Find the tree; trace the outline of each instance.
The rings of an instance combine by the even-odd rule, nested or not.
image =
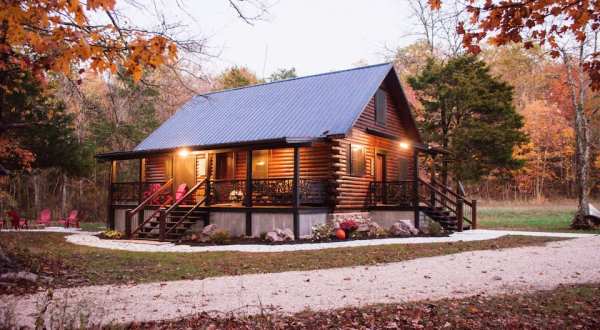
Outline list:
[[[271,82],[273,81],[289,79],[298,77],[297,76],[296,71],[296,69],[292,67],[291,69],[287,69],[283,68],[277,70],[270,75],[266,80]]]
[[[228,89],[241,87],[258,83],[259,81],[255,74],[245,67],[239,67],[235,66],[226,70],[217,77],[216,81],[217,85],[217,89]]]
[[[459,33],[463,35],[463,45],[473,54],[481,51],[480,42],[485,41],[497,46],[513,43],[521,43],[528,49],[538,46],[547,49],[553,58],[561,58],[565,66],[568,85],[574,110],[576,181],[576,187],[578,198],[578,209],[572,221],[572,228],[588,228],[592,226],[589,205],[589,196],[591,189],[591,147],[590,116],[598,112],[594,109],[591,115],[586,103],[587,85],[594,91],[600,90],[600,54],[597,50],[597,37],[600,27],[600,2],[595,0],[520,1],[516,2],[468,0],[466,8],[470,15],[470,23],[460,22],[457,28]],[[441,0],[431,0],[431,8],[440,9]]]
[[[517,114],[512,103],[512,87],[492,77],[486,64],[471,56],[460,56],[443,63],[430,59],[421,73],[408,79],[410,86],[415,90],[417,97],[423,108],[422,113],[421,125],[426,140],[437,143],[450,151],[456,161],[449,165],[447,156],[443,156],[441,173],[443,182],[447,184],[447,175],[450,170],[459,180],[477,181],[483,176],[495,171],[510,170],[520,167],[522,163],[513,157],[513,149],[526,141],[526,135],[520,131],[523,125],[521,116]]]

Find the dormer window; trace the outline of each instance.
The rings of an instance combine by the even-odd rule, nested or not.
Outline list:
[[[378,89],[375,95],[375,119],[377,124],[382,126],[386,124],[386,112],[387,104],[385,91],[381,89]]]

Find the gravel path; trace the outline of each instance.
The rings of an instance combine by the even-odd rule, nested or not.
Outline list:
[[[317,310],[337,308],[346,306],[379,303],[396,303],[426,299],[467,296],[477,294],[494,294],[553,288],[559,284],[593,282],[600,282],[600,237],[590,237],[550,243],[544,246],[470,252],[367,267],[363,266],[322,270],[248,275],[123,286],[98,286],[55,290],[55,300],[48,313],[57,313],[52,310],[66,304],[61,300],[66,299],[71,312],[91,311],[91,320],[96,323],[123,322],[173,318],[201,311],[209,311],[243,313],[256,313],[262,308],[271,307],[279,312],[290,313],[300,311],[308,307]],[[19,323],[32,325],[37,303],[45,294],[40,294],[16,297],[10,296],[0,297],[0,310],[12,305]]]
[[[337,248],[399,244],[437,243],[496,239],[508,235],[518,235],[575,238],[590,237],[596,236],[592,234],[515,231],[497,230],[470,230],[461,232],[456,232],[447,237],[412,237],[346,241],[340,242],[293,244],[272,245],[262,244],[253,244],[210,246],[191,246],[183,244],[177,245],[172,243],[140,240],[112,240],[102,239],[88,234],[74,235],[67,236],[66,240],[71,243],[76,244],[109,249],[139,252],[208,252],[225,251],[248,252],[284,252],[318,250],[332,248]]]

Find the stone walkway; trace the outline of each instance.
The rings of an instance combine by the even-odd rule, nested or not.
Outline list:
[[[398,244],[435,243],[466,241],[473,241],[494,239],[508,235],[518,235],[575,238],[591,237],[596,235],[591,234],[571,233],[560,233],[517,231],[485,230],[469,230],[471,231],[458,232],[446,237],[415,237],[362,240],[356,240],[341,242],[273,245],[261,244],[226,245],[216,246],[200,246],[178,245],[166,242],[135,240],[107,240],[84,234],[67,236],[66,240],[71,243],[101,248],[140,252],[209,252],[224,251],[247,252],[284,252],[317,250],[335,248],[370,246]]]
[[[553,288],[561,284],[600,282],[600,237],[589,237],[549,243],[544,246],[540,246],[495,250],[475,251],[374,266],[362,266],[320,270],[234,276],[134,285],[111,285],[61,289],[55,290],[54,297],[47,314],[57,316],[65,305],[68,314],[91,313],[90,318],[93,323],[102,324],[176,318],[203,311],[220,313],[251,314],[267,309],[285,313],[294,313],[304,309],[323,310],[379,303],[401,303],[426,299],[456,298],[478,294],[501,294]],[[45,293],[24,296],[0,296],[0,314],[9,309],[15,312],[18,324],[32,326],[38,305],[44,299]]]

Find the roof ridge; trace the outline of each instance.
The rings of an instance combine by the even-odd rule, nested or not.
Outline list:
[[[364,66],[340,70],[320,73],[298,77],[279,80],[244,86],[234,88],[226,89],[200,94],[195,95],[194,97],[208,96],[209,95],[238,90],[249,88],[279,83],[302,79],[315,77],[319,76],[328,75],[357,70],[387,65],[392,65],[394,62],[384,62],[381,63]]]

